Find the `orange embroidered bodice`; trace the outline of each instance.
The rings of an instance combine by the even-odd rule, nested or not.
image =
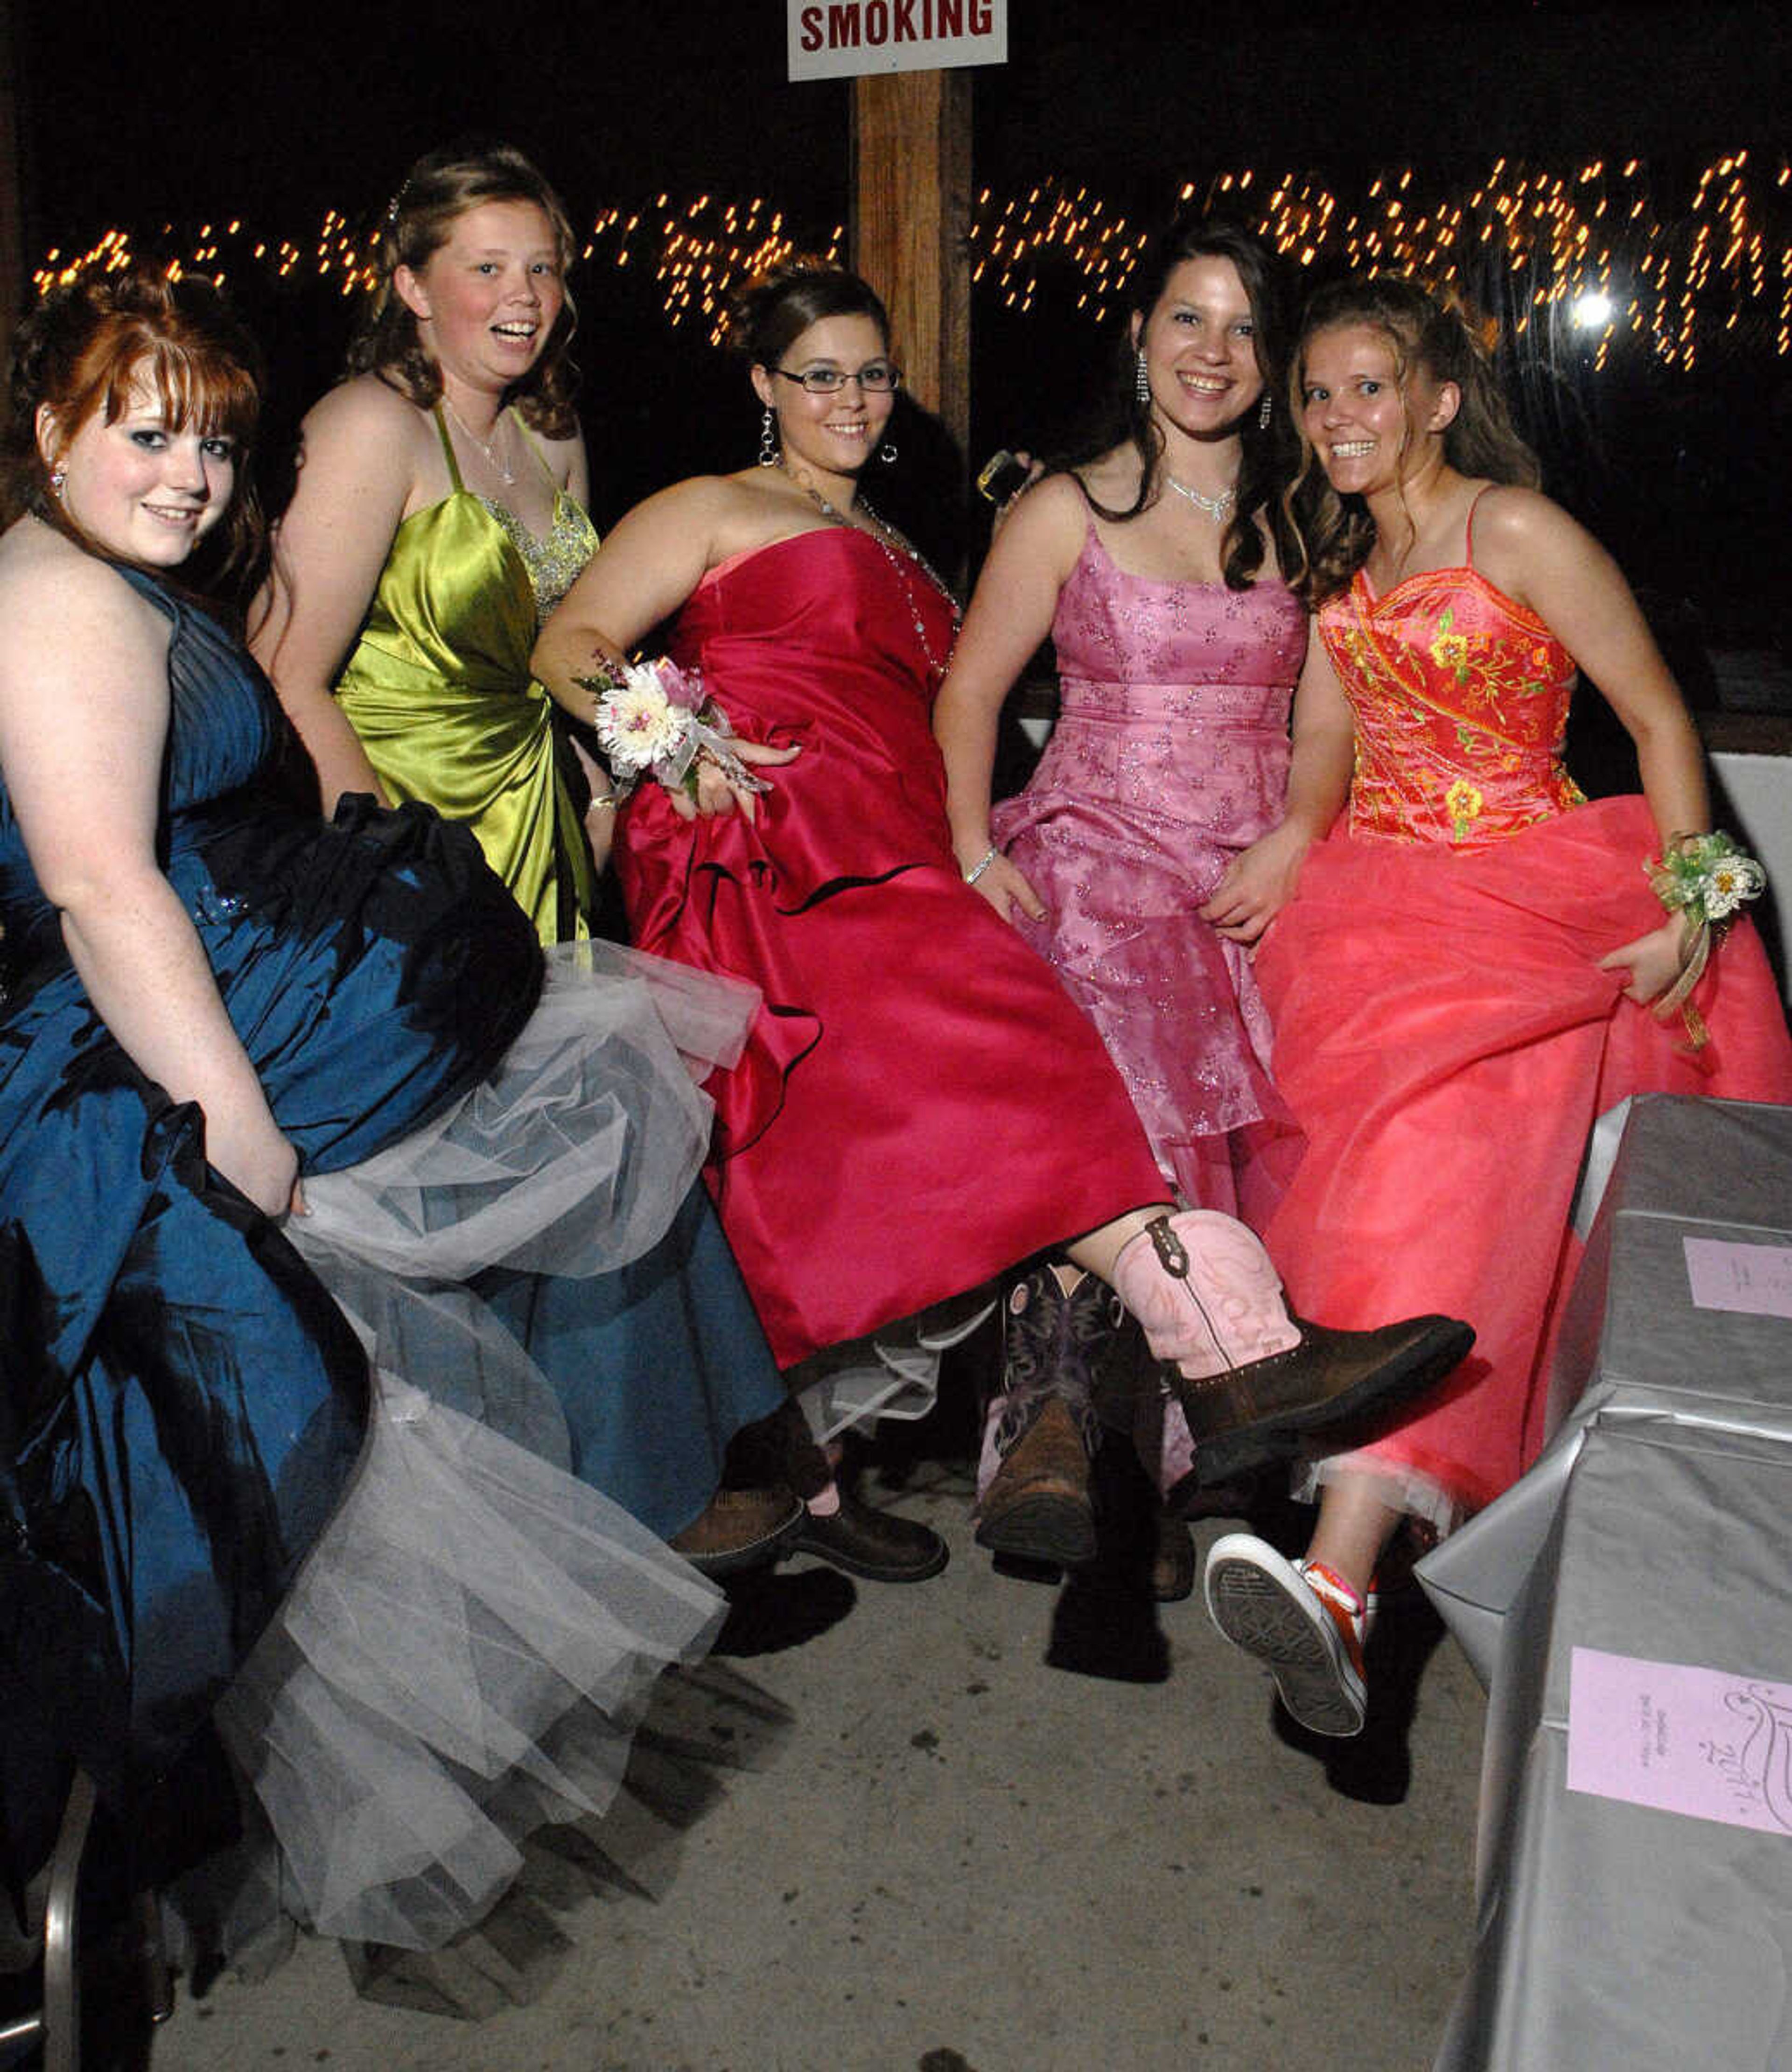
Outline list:
[[[1348,823],[1352,834],[1478,848],[1586,801],[1561,763],[1562,742],[1576,665],[1539,618],[1501,592],[1470,565],[1416,574],[1377,599],[1360,569],[1349,590],[1321,607],[1317,627],[1354,714],[1355,754]]]

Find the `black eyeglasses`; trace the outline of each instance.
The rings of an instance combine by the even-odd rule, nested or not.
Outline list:
[[[851,374],[826,366],[812,368],[798,373],[775,367],[771,370],[774,374],[801,385],[809,394],[831,395],[839,393],[849,381],[856,381],[863,392],[870,395],[892,393],[899,388],[902,378],[901,370],[886,361],[873,361]]]

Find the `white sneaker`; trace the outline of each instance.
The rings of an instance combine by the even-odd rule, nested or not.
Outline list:
[[[1362,1732],[1367,1704],[1362,1652],[1368,1610],[1330,1569],[1304,1561],[1292,1564],[1258,1536],[1240,1532],[1222,1536],[1210,1548],[1205,1567],[1204,1593],[1210,1618],[1231,1643],[1266,1663],[1272,1671],[1284,1707],[1301,1725],[1320,1734],[1346,1738]]]

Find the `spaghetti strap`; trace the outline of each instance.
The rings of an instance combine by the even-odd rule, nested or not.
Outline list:
[[[1473,546],[1473,529],[1475,511],[1482,498],[1495,485],[1487,483],[1478,491],[1472,501],[1467,515],[1465,528],[1465,566],[1472,572],[1474,568]]]
[[[545,455],[520,415],[516,415],[516,421],[525,446],[535,455],[557,499],[562,492],[561,486]],[[506,406],[515,415],[514,406]]]
[[[462,493],[464,488],[452,442],[442,406],[438,404],[432,409],[431,413],[442,443],[452,491],[456,494]]]

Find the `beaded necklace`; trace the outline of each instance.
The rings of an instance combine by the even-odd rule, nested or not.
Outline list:
[[[879,548],[898,577],[919,649],[934,678],[943,677],[951,649],[944,657],[935,656],[928,640],[925,620],[910,573],[917,569],[950,604],[955,638],[960,620],[960,609],[947,586],[920,553],[858,495],[854,504],[872,523],[861,526],[812,486],[787,470],[783,470],[830,523],[861,532]]]

